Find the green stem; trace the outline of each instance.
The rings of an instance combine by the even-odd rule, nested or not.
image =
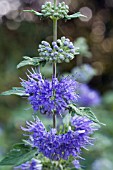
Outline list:
[[[54,18],[53,21],[53,41],[57,41],[57,18]]]
[[[57,18],[54,18],[53,21],[53,41],[57,41]],[[53,62],[53,77],[56,78],[56,64],[57,63]],[[53,116],[53,128],[56,128],[56,115],[54,111]],[[57,4],[57,0],[54,0],[54,10],[56,8]]]
[[[56,128],[56,115],[54,111],[53,116],[53,128]]]
[[[57,0],[54,0],[54,8],[56,8],[57,4]]]
[[[53,41],[57,41],[57,19],[55,17],[53,20]],[[56,77],[56,63],[53,63],[53,77]]]

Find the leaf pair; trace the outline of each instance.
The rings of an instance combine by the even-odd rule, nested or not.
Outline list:
[[[93,112],[89,107],[81,107],[77,108],[74,104],[70,104],[69,107],[69,108],[71,111],[72,116],[74,116],[76,114],[80,116],[86,116],[87,118],[91,120],[95,123],[99,124],[100,125],[106,125],[102,123],[97,119],[97,118]]]
[[[24,58],[24,60],[20,62],[17,66],[17,68],[18,68],[28,65],[37,66],[42,65],[43,67],[46,63],[46,60],[43,59],[38,57],[33,57],[33,58],[26,56],[22,57]]]
[[[31,148],[31,147],[24,144],[23,143],[19,143],[19,144],[14,145],[13,149],[8,153],[4,159],[0,162],[0,166],[9,165],[17,166],[22,164],[32,159],[37,153],[37,149],[33,148]]]
[[[87,17],[79,12],[78,12],[76,13],[75,13],[71,15],[67,15],[64,19],[68,20],[76,18],[85,17]],[[22,10],[25,12],[29,12],[35,14],[35,15],[40,17],[44,17],[44,14],[42,13],[40,13],[32,9],[33,10]]]

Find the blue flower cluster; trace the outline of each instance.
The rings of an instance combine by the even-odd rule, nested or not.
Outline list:
[[[96,70],[88,64],[83,64],[83,65],[76,67],[72,69],[72,74],[75,76],[76,80],[77,81],[81,83],[86,83],[90,81],[93,77],[94,76],[97,74]]]
[[[79,97],[77,102],[79,106],[88,107],[95,106],[99,105],[101,101],[100,102],[100,97],[98,93],[96,91],[89,88],[88,85],[84,84],[81,84],[79,88]]]
[[[51,114],[54,112],[59,115],[63,113],[69,104],[75,101],[76,103],[78,97],[76,93],[77,89],[77,85],[76,81],[74,81],[69,77],[62,78],[59,80],[56,78],[52,78],[52,81],[47,80],[42,78],[42,75],[40,74],[35,73],[28,75],[28,79],[27,81],[23,80],[21,84],[25,89],[25,93],[30,96],[28,98],[35,112],[36,111],[40,111],[40,113],[45,114]]]
[[[24,170],[42,170],[42,166],[41,161],[34,158],[32,160],[22,164],[22,165],[15,167],[15,170],[19,169]]]
[[[75,159],[75,161],[73,162],[76,168],[80,168],[79,162],[78,159],[81,152],[81,149],[86,147],[88,145],[92,144],[92,140],[90,137],[91,134],[96,130],[97,130],[94,125],[93,121],[90,120],[86,117],[77,116],[75,115],[72,119],[71,117],[70,123],[72,127],[67,133],[63,134],[57,134],[57,130],[56,129],[52,129],[48,132],[45,128],[41,121],[36,117],[35,120],[35,122],[26,122],[26,128],[21,127],[24,131],[31,132],[31,133],[29,136],[29,141],[27,142],[30,142],[32,146],[37,148],[39,152],[43,153],[43,155],[49,158],[49,159],[57,161],[61,159],[68,160],[69,156],[73,156]]]
[[[74,58],[74,55],[79,54],[78,52],[78,48],[75,48],[72,42],[69,42],[71,41],[67,38],[63,37],[62,38],[57,40],[57,42],[52,42],[52,48],[51,46],[48,42],[44,41],[43,40],[39,46],[38,52],[39,52],[40,57],[46,59],[48,61],[52,62],[56,62],[60,63],[64,61],[67,62],[68,62]]]

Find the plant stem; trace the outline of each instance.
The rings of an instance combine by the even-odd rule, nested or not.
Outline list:
[[[53,41],[57,41],[57,18],[54,18],[53,21]],[[53,62],[53,77],[56,78],[56,64],[57,63]],[[53,128],[56,128],[56,115],[54,111],[53,116]],[[57,4],[57,0],[54,0],[54,10],[56,8]]]
[[[57,18],[53,19],[53,41],[57,41],[57,19],[55,19]],[[56,63],[53,63],[53,77],[56,77]]]
[[[54,0],[54,8],[56,8],[57,4],[57,0]]]
[[[53,116],[53,128],[56,128],[56,115],[54,111]]]

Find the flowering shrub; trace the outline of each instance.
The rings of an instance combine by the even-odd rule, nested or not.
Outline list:
[[[57,161],[61,159],[68,160],[69,156],[72,155],[73,157],[78,159],[81,152],[81,148],[85,148],[88,144],[91,144],[92,139],[88,136],[91,134],[96,130],[98,130],[94,127],[94,123],[86,117],[78,116],[75,115],[70,121],[70,123],[73,128],[73,129],[68,130],[68,132],[64,134],[57,134],[57,130],[52,128],[49,133],[47,131],[42,123],[37,117],[35,120],[35,122],[26,122],[26,124],[27,128],[22,128],[23,130],[32,133],[29,135],[29,139],[28,142],[33,146],[31,147],[36,147],[39,151],[39,152],[43,153],[43,155],[49,158],[49,159]],[[76,165],[74,161],[74,164],[76,168],[77,168],[79,164],[79,160],[78,162],[77,160]]]
[[[41,74],[36,73],[32,74],[32,72],[28,77],[28,81],[23,80],[22,83],[21,83],[25,90],[25,93],[29,96],[28,99],[33,107],[33,110],[36,111],[40,110],[40,113],[45,114],[53,114],[54,112],[59,115],[60,114],[62,114],[70,103],[78,101],[77,100],[77,95],[76,93],[77,89],[77,85],[76,81],[73,81],[70,77],[62,78],[59,81],[58,79],[53,77],[51,81],[44,79],[43,79]]]
[[[26,136],[27,139],[22,143],[16,144],[13,148],[0,163],[0,165],[12,165],[18,169],[35,170],[47,169],[54,170],[62,169],[66,170],[72,168],[80,169],[81,167],[79,161],[81,152],[84,147],[85,150],[88,145],[92,145],[93,139],[90,137],[97,128],[97,124],[101,124],[96,117],[92,111],[88,108],[77,107],[78,94],[77,93],[77,88],[78,83],[70,77],[66,77],[58,78],[56,71],[56,64],[63,61],[68,62],[73,59],[75,54],[78,54],[77,48],[73,44],[70,40],[64,37],[57,40],[57,23],[58,19],[70,19],[78,17],[83,16],[81,13],[76,13],[72,15],[68,15],[68,7],[62,2],[57,5],[57,0],[54,0],[54,3],[46,2],[42,7],[41,13],[33,10],[28,10],[25,12],[31,12],[40,17],[50,17],[53,22],[53,41],[51,46],[49,42],[43,41],[41,43],[38,50],[39,54],[39,57],[30,58],[25,56],[23,61],[19,63],[18,68],[27,65],[33,65],[37,71],[33,70],[33,74],[29,71],[30,75],[27,75],[28,80],[22,80],[21,85],[23,87],[15,87],[10,90],[6,92],[2,93],[2,95],[6,95],[15,94],[21,96],[27,97],[35,113],[34,115],[34,121],[26,122],[26,128],[22,127],[22,131],[23,130],[28,133]],[[40,66],[44,66],[48,62],[52,63],[53,69],[52,80],[48,80],[42,77],[40,70]],[[48,132],[44,125],[38,117],[38,111],[43,114],[48,114],[53,120],[53,128],[52,126]],[[60,114],[63,121],[62,120],[61,127],[57,125],[56,119]],[[88,94],[84,94],[83,98]]]

